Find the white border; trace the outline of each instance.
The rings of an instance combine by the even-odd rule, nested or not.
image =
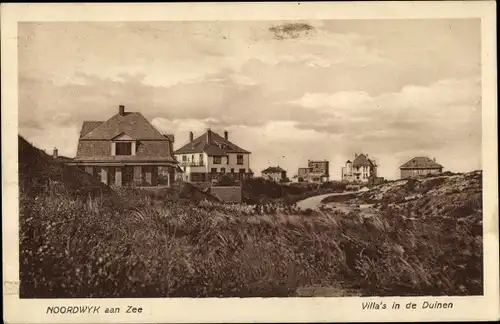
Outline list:
[[[17,126],[17,21],[119,21],[246,20],[333,19],[481,18],[482,42],[482,89],[483,135],[482,150],[484,193],[484,258],[485,294],[481,297],[378,297],[360,298],[356,297],[328,298],[285,298],[127,299],[88,299],[20,300],[15,290],[4,285],[4,320],[9,323],[105,323],[173,322],[177,323],[196,322],[271,322],[376,321],[432,321],[493,320],[500,319],[498,242],[497,141],[496,52],[495,1],[442,2],[418,2],[274,3],[110,4],[1,4],[2,133],[2,182],[3,274],[4,282],[18,282],[18,251]],[[45,310],[48,305],[97,305],[123,308],[129,305],[143,306],[145,312],[140,315],[46,315]],[[395,300],[403,305],[409,302],[421,302],[425,300],[454,302],[454,308],[450,310],[433,310],[361,311],[361,301],[383,301],[390,305]]]

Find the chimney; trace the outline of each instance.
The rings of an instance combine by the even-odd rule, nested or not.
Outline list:
[[[194,139],[194,135],[192,131],[189,133],[189,142],[192,142]]]
[[[436,162],[436,158],[434,156],[433,161]]]
[[[119,114],[120,116],[124,116],[125,112],[125,106],[123,105],[119,105]]]
[[[225,140],[228,140],[228,132],[226,129],[224,132],[224,136]]]
[[[207,143],[210,144],[212,143],[212,132],[210,128],[208,128],[207,131]]]
[[[357,158],[358,154],[356,152],[355,154],[355,158]]]
[[[58,149],[55,147],[54,146],[53,153],[53,158],[56,159],[58,158]]]

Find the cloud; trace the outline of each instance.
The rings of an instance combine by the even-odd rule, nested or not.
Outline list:
[[[340,135],[343,141],[339,148],[342,155],[351,152],[370,152],[375,155],[390,156],[391,152],[399,152],[403,159],[414,154],[433,154],[442,156],[442,152],[450,152],[461,150],[480,155],[481,141],[481,87],[480,80],[476,78],[452,79],[441,80],[426,87],[410,85],[404,86],[399,92],[387,93],[376,96],[372,96],[365,92],[353,91],[349,92],[343,91],[332,93],[309,93],[291,102],[308,110],[321,112],[332,116],[315,122],[301,123],[297,126],[302,129],[310,129]]]
[[[227,128],[234,142],[252,151],[252,167],[257,171],[271,163],[286,166],[292,173],[309,159],[330,158],[332,174],[339,174],[340,166],[355,152],[367,152],[381,162],[381,175],[397,175],[397,163],[415,155],[434,155],[447,166],[463,170],[480,166],[481,131],[480,38],[480,21],[456,20],[354,21],[349,20],[282,22],[271,21],[92,23],[23,23],[19,25],[19,125],[21,133],[36,140],[43,147],[59,146],[62,154],[75,149],[79,129],[83,120],[105,120],[116,113],[118,104],[124,104],[129,111],[139,111],[164,133],[175,133],[178,145],[187,140],[189,131],[201,134],[208,126],[221,131]]]
[[[297,122],[291,121],[275,121],[251,126],[234,124],[227,126],[221,126],[219,121],[215,119],[200,120],[196,119],[176,119],[154,118],[152,124],[164,133],[174,133],[176,137],[175,148],[180,148],[188,142],[189,132],[193,131],[195,137],[201,135],[208,128],[222,135],[224,130],[229,131],[229,139],[243,148],[252,152],[251,168],[257,173],[269,166],[278,164],[288,169],[290,173],[295,173],[298,165],[307,163],[307,159],[313,158],[324,159],[333,157],[329,148],[329,141],[333,137],[329,134],[323,133],[312,130],[305,130],[297,127]],[[311,149],[311,143],[316,143],[315,148]]]
[[[360,104],[362,104],[373,101],[373,99],[368,93],[361,91],[340,91],[332,94],[326,93],[307,93],[299,99],[293,100],[289,103],[301,105],[306,108],[314,109],[328,107],[332,107],[340,109],[348,109]]]
[[[451,79],[441,80],[426,86],[407,85],[397,92],[384,93],[375,97],[363,91],[341,91],[333,93],[306,93],[300,98],[292,100],[289,102],[314,111],[320,111],[351,120],[352,118],[361,117],[369,118],[371,122],[403,122],[414,121],[439,122],[446,118],[447,122],[453,121],[467,123],[473,115],[477,116],[481,109],[481,84],[479,78],[471,78],[467,79]]]

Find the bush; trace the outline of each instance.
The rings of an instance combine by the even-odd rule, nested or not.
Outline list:
[[[460,192],[452,195],[423,196],[412,202],[389,203],[382,197],[378,213],[369,216],[353,211],[346,216],[337,212],[317,212],[307,209],[302,216],[295,209],[288,210],[296,214],[283,217],[285,206],[277,204],[249,206],[210,201],[192,187],[157,192],[131,188],[120,188],[115,195],[126,205],[125,210],[109,203],[105,195],[76,196],[66,188],[57,196],[47,189],[34,191],[22,185],[20,195],[20,298],[79,298],[102,297],[110,298],[167,297],[270,297],[295,296],[298,288],[309,286],[333,287],[343,281],[342,288],[353,288],[361,295],[483,295],[482,201],[479,193]],[[445,207],[419,218],[410,216],[428,198],[427,205]],[[478,175],[467,179],[469,188],[476,190],[482,178]],[[200,194],[200,200],[178,199],[183,190],[185,195]],[[155,200],[156,194],[163,196],[162,200]],[[255,189],[261,182],[251,182]]]
[[[409,220],[389,206],[381,214],[366,218],[355,212],[340,218],[337,213],[305,211],[303,219],[262,218],[256,207],[202,201],[196,205],[179,201],[166,201],[162,206],[154,205],[146,193],[121,192],[122,198],[136,201],[138,205],[123,213],[119,213],[95,200],[81,202],[63,197],[22,197],[20,221],[21,231],[21,297],[56,298],[87,297],[208,297],[294,296],[299,287],[315,285],[329,286],[343,280],[348,287],[370,295],[453,295],[482,294],[482,247],[480,214],[465,218],[429,217],[421,221]],[[271,210],[264,209],[264,216]]]

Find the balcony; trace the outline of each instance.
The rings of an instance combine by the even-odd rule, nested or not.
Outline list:
[[[181,166],[187,166],[194,167],[205,166],[205,165],[204,161],[196,162],[181,161],[179,164]]]

